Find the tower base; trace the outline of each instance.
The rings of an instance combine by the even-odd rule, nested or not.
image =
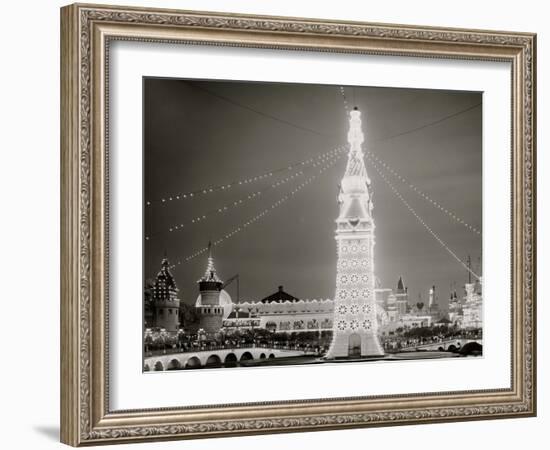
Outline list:
[[[376,334],[370,331],[358,333],[356,332],[340,332],[336,333],[329,349],[325,357],[326,359],[347,358],[353,359],[384,356],[384,352]]]

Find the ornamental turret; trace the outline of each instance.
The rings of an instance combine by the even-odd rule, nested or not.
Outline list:
[[[198,281],[199,289],[201,298],[200,305],[196,307],[200,317],[200,327],[208,333],[215,333],[219,331],[223,322],[224,308],[220,303],[220,294],[224,286],[223,282],[217,274],[211,248],[211,243],[209,243],[209,251],[206,270],[204,274]]]
[[[173,333],[177,332],[179,325],[179,311],[180,301],[177,297],[178,291],[174,278],[169,269],[169,264],[168,259],[162,259],[161,269],[158,273],[155,280],[152,293],[154,309],[155,313],[154,318],[154,324],[156,327],[163,328],[168,332]]]
[[[396,305],[399,317],[404,315],[408,313],[408,291],[404,284],[401,275],[398,281],[397,286],[395,297],[396,297]]]
[[[206,269],[204,274],[198,281],[200,291],[202,295],[202,304],[219,304],[219,293],[223,287],[223,281],[218,277],[211,251],[211,245],[209,242],[209,252]]]

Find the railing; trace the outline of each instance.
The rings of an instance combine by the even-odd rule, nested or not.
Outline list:
[[[452,338],[443,338],[430,341],[429,340],[406,343],[405,341],[396,341],[400,345],[396,347],[386,346],[385,344],[392,341],[387,340],[384,344],[385,350],[390,351],[399,351],[416,348],[433,346],[449,344],[454,344],[459,343],[459,345],[463,345],[461,341],[481,341],[481,338],[465,337],[456,337]]]
[[[305,346],[295,345],[282,345],[274,344],[270,345],[266,344],[239,344],[235,345],[216,345],[194,346],[185,348],[179,347],[162,349],[148,350],[144,351],[144,357],[186,353],[203,352],[208,352],[222,350],[229,350],[229,351],[253,349],[283,350],[290,351],[300,351],[312,353],[317,353],[316,349]]]

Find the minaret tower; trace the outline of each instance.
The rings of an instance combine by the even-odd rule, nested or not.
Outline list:
[[[209,253],[207,267],[203,276],[198,281],[201,298],[200,306],[196,307],[200,316],[200,327],[204,329],[207,333],[215,333],[219,331],[222,326],[223,320],[224,308],[220,304],[220,293],[223,288],[223,282],[217,275],[211,250],[211,245],[209,242]]]
[[[384,354],[377,336],[376,305],[374,292],[375,282],[373,260],[375,226],[372,215],[373,204],[370,182],[365,165],[362,147],[364,137],[361,127],[361,112],[355,107],[350,114],[350,126],[348,134],[349,152],[346,170],[342,181],[338,199],[339,207],[339,215],[336,220],[337,270],[333,339],[326,356],[327,359],[346,358],[376,357]]]

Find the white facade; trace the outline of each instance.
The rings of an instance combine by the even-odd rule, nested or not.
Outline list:
[[[233,310],[237,314],[224,320],[224,328],[249,328],[254,327],[263,328],[273,332],[318,331],[333,330],[334,301],[330,299],[313,300],[303,300],[279,302],[244,302],[233,305]]]
[[[464,298],[462,324],[462,328],[482,328],[483,315],[481,287],[481,278],[478,283],[469,283],[465,285],[466,294]]]
[[[397,329],[401,328],[405,330],[415,328],[432,327],[432,317],[429,315],[424,315],[406,314],[393,321],[386,323],[382,330],[385,333],[395,332]]]
[[[452,324],[465,329],[478,329],[483,327],[483,306],[482,283],[482,277],[477,282],[464,284],[465,292],[464,298],[459,298],[456,293],[451,294],[449,302],[449,318]]]
[[[224,316],[223,326],[228,329],[241,328],[264,328],[276,333],[283,332],[308,331],[319,331],[332,330],[334,325],[333,321],[334,315],[334,299],[299,299],[295,301],[274,301],[270,302],[260,301],[249,301],[230,304],[230,313]],[[392,295],[392,290],[388,288],[378,288],[374,290],[377,305],[376,312],[378,328],[386,325],[389,321],[386,306],[388,297]]]

